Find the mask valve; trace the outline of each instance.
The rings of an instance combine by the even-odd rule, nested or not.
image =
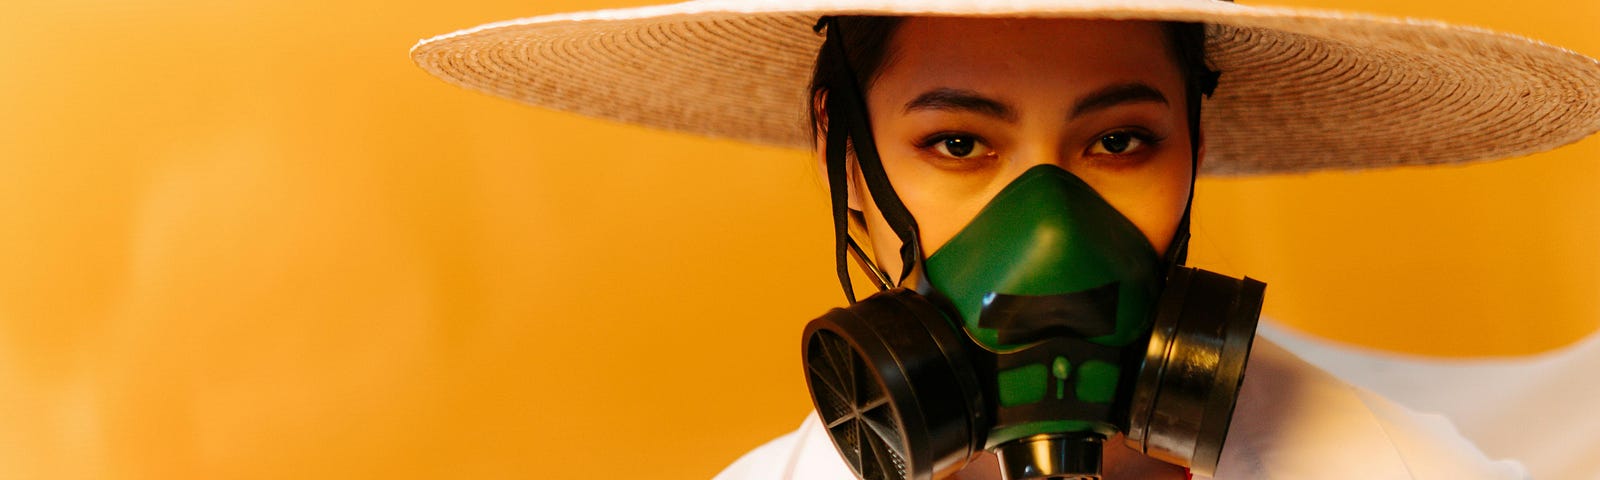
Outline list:
[[[1088,480],[1100,478],[1102,451],[1104,437],[1094,432],[1073,432],[1060,434],[1040,434],[1005,443],[995,448],[1004,480]]]

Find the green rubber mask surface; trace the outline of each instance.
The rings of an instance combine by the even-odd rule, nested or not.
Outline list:
[[[1154,303],[1161,285],[1161,261],[1153,246],[1138,228],[1078,177],[1055,165],[1041,165],[1029,169],[998,193],[968,225],[924,262],[930,285],[948,300],[959,315],[963,326],[977,343],[997,352],[1023,345],[1002,343],[1003,334],[997,329],[980,326],[980,314],[994,295],[1038,296],[1070,294],[1115,288],[1115,329],[1086,339],[1107,346],[1125,346],[1139,339],[1149,327]]]

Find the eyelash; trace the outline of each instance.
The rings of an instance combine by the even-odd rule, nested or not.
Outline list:
[[[982,137],[960,131],[942,131],[921,139],[915,144],[931,161],[951,170],[968,170],[984,165],[984,161],[995,157],[994,148]],[[1095,163],[1103,163],[1107,166],[1116,166],[1126,162],[1134,162],[1134,158],[1145,154],[1166,141],[1165,136],[1160,136],[1137,126],[1124,126],[1097,134],[1083,150],[1082,156]],[[939,144],[952,139],[969,139],[984,149],[990,149],[989,154],[976,157],[950,157],[939,150]],[[1133,151],[1114,154],[1108,150],[1102,154],[1090,154],[1095,149],[1104,149],[1102,142],[1116,134],[1125,134],[1138,143]]]
[[[982,142],[982,139],[976,135],[961,132],[949,131],[947,132],[940,132],[929,135],[918,141],[916,144],[918,148],[931,148],[940,142],[956,138],[971,138]]]
[[[1096,135],[1091,142],[1085,149],[1085,156],[1102,156],[1119,157],[1135,155],[1157,147],[1165,141],[1166,137],[1160,136],[1141,128],[1118,128]],[[1127,134],[1140,143],[1137,151],[1129,153],[1088,154],[1087,152],[1097,147],[1109,137],[1120,134]]]
[[[941,143],[954,139],[969,139],[987,149],[992,149],[988,141],[979,135],[956,131],[946,131],[930,135],[915,143],[915,146],[927,156],[942,164],[946,168],[962,169],[979,167],[982,162],[994,156],[992,151],[985,155],[962,158],[951,157],[939,152],[938,147]]]

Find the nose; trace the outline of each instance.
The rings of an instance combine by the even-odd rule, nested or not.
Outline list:
[[[1032,133],[1024,131],[1017,138],[1017,142],[1011,151],[1011,155],[1007,162],[1006,180],[1013,180],[1029,169],[1041,165],[1052,165],[1077,175],[1072,169],[1073,153],[1056,134]]]

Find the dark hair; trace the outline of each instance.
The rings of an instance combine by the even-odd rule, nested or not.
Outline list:
[[[893,16],[838,16],[829,28],[839,27],[844,49],[849,55],[849,70],[855,73],[854,83],[861,86],[863,94],[870,89],[882,67],[892,53],[888,51],[889,41],[906,17]],[[1163,26],[1173,55],[1186,86],[1186,94],[1193,123],[1198,121],[1197,113],[1201,95],[1209,96],[1215,84],[1216,74],[1205,64],[1205,25],[1196,23],[1164,22]],[[825,125],[820,125],[815,102],[818,94],[827,91],[831,82],[845,76],[845,59],[840,58],[839,49],[832,44],[834,37],[828,36],[818,53],[809,89],[807,113],[810,117],[814,140]]]

